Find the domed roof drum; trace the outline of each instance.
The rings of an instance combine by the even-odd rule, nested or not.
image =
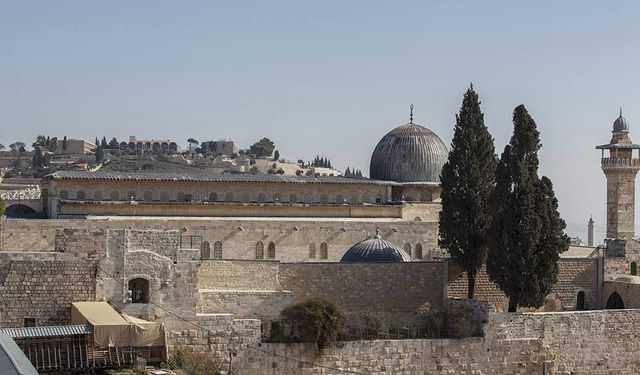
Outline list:
[[[412,260],[410,255],[393,242],[382,239],[380,235],[376,234],[374,237],[357,243],[350,248],[343,256],[340,262],[409,262]]]
[[[370,178],[381,180],[401,182],[439,182],[441,169],[448,157],[447,147],[435,133],[424,127],[411,122],[394,129],[388,133],[379,141],[372,154],[370,165]]]

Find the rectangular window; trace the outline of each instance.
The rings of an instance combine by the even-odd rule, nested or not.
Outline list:
[[[36,319],[34,318],[24,318],[24,327],[36,327]]]
[[[200,249],[202,242],[202,236],[186,235],[182,235],[180,238],[180,249]]]

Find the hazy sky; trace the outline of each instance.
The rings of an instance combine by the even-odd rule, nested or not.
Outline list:
[[[316,154],[327,155],[337,167],[355,166],[368,173],[369,158],[377,141],[389,130],[408,121],[408,104],[415,103],[415,122],[434,130],[449,145],[456,112],[470,81],[482,98],[486,120],[500,153],[512,131],[512,108],[523,102],[539,125],[542,140],[541,171],[553,180],[563,216],[577,234],[592,214],[602,238],[605,219],[605,179],[599,167],[600,154],[593,146],[607,142],[620,105],[631,125],[632,136],[640,142],[640,74],[640,2],[540,1],[523,2],[455,1],[224,1],[0,1],[0,144],[24,139],[29,145],[37,134],[93,139],[97,136],[173,138],[183,144],[189,136],[201,140],[231,138],[243,148],[264,135],[274,140],[283,158],[311,160]]]

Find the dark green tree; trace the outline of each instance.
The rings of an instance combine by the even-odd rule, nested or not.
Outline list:
[[[273,161],[278,161],[280,157],[280,154],[278,150],[275,150],[273,159],[275,160]]]
[[[113,137],[109,143],[108,145],[109,149],[118,149],[119,147],[119,143],[115,137]]]
[[[95,157],[96,163],[101,163],[104,159],[104,152],[102,148],[103,147],[98,146],[96,149],[95,153]]]
[[[492,218],[489,206],[490,198],[495,182],[496,157],[493,139],[485,124],[478,95],[471,86],[464,95],[460,111],[457,116],[451,148],[448,159],[441,171],[442,194],[441,192],[442,207],[439,218],[440,246],[448,251],[452,259],[467,272],[468,288],[468,298],[473,300],[477,272],[486,260],[489,239],[488,232]]]
[[[253,157],[258,158],[263,157],[267,157],[272,155],[274,150],[274,142],[267,138],[262,138],[257,142],[250,146],[250,151]]]
[[[39,168],[43,167],[45,163],[45,159],[40,147],[38,146],[37,146],[32,157],[32,167],[35,168]]]
[[[487,269],[490,277],[509,298],[509,312],[515,312],[518,306],[540,308],[557,279],[559,254],[568,248],[568,238],[563,232],[565,225],[557,210],[557,203],[550,180],[546,177],[538,178],[538,160],[537,153],[540,148],[539,133],[536,125],[524,106],[520,104],[513,113],[514,132],[509,144],[505,146],[496,170],[496,185],[491,198],[491,207],[494,217],[490,231],[490,242]]]
[[[63,138],[62,145],[62,149],[65,150],[67,149],[67,136],[64,136]]]
[[[109,144],[107,143],[106,138],[104,135],[100,143],[100,147],[104,149],[109,148]]]

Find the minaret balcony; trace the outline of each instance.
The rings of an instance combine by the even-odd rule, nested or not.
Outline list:
[[[622,157],[606,157],[601,159],[601,165],[602,169],[612,169],[623,168],[640,169],[640,158]]]

